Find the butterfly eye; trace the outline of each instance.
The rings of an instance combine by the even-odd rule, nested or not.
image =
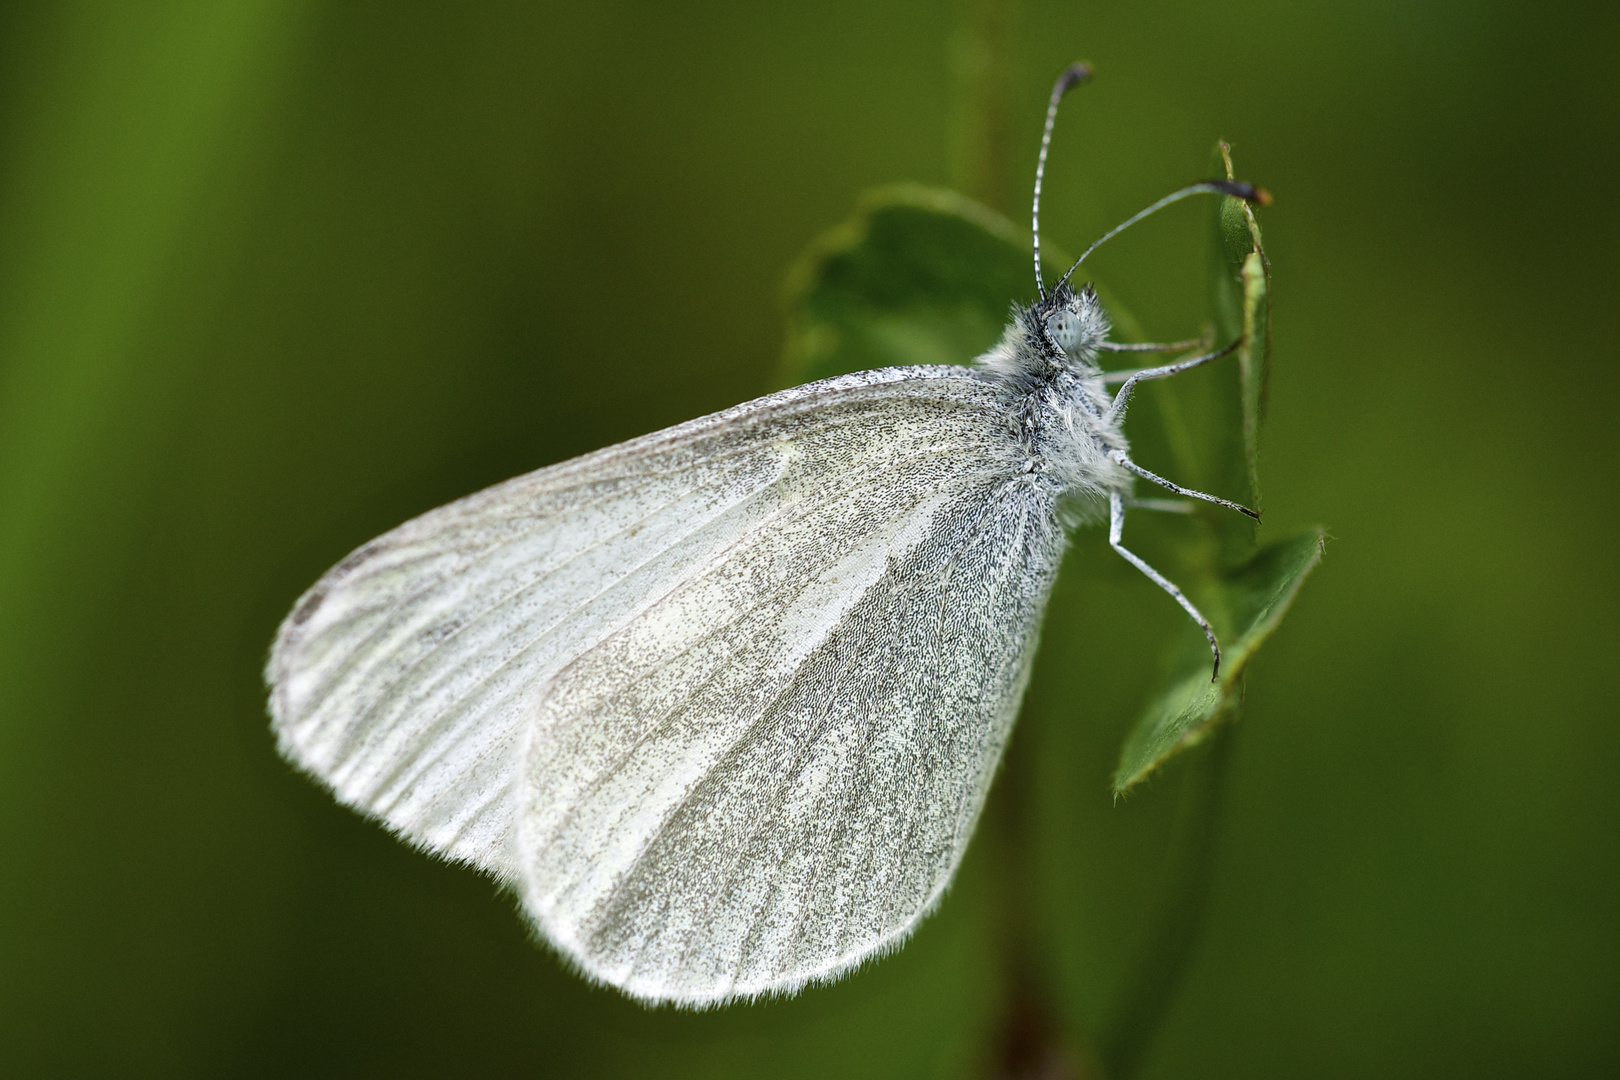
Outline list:
[[[1050,317],[1048,324],[1052,336],[1065,352],[1073,352],[1080,343],[1081,331],[1080,321],[1072,312],[1064,311]]]

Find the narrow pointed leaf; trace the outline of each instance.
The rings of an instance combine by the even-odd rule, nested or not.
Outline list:
[[[1217,552],[1203,561],[1202,573],[1184,584],[1214,624],[1224,651],[1219,680],[1210,679],[1210,657],[1200,635],[1185,634],[1163,685],[1126,738],[1113,780],[1116,794],[1130,789],[1176,752],[1200,741],[1215,724],[1234,717],[1241,703],[1244,672],[1249,659],[1279,623],[1306,576],[1320,559],[1324,534],[1317,528],[1257,549],[1257,530],[1249,519],[1228,515],[1208,518],[1217,531]],[[1241,200],[1225,197],[1216,208],[1212,292],[1218,341],[1241,340],[1230,376],[1206,380],[1204,410],[1227,416],[1225,431],[1232,437],[1211,440],[1203,473],[1223,492],[1239,492],[1250,505],[1259,506],[1258,444],[1265,399],[1270,351],[1270,273],[1253,209]],[[1223,142],[1217,150],[1216,168],[1233,179],[1229,148]],[[1169,397],[1186,393],[1186,386],[1165,385],[1162,392]],[[1190,410],[1184,406],[1166,411],[1184,417]]]

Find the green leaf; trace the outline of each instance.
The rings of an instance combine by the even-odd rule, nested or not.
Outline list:
[[[1173,753],[1202,741],[1215,724],[1232,716],[1241,702],[1243,673],[1248,661],[1279,624],[1307,575],[1320,559],[1324,538],[1322,530],[1317,527],[1259,550],[1240,567],[1220,573],[1213,587],[1206,585],[1200,599],[1223,644],[1223,664],[1218,682],[1210,679],[1210,655],[1201,635],[1187,635],[1166,684],[1127,737],[1114,778],[1114,790],[1120,794],[1136,784]]]
[[[789,327],[785,357],[786,379],[796,383],[871,368],[911,364],[963,364],[990,346],[1001,334],[1012,299],[1027,294],[1032,278],[1027,244],[1022,249],[1012,224],[979,204],[950,192],[908,185],[874,191],[862,199],[855,218],[822,237],[789,275]]]
[[[788,325],[783,378],[790,384],[878,367],[915,364],[966,364],[999,340],[1014,302],[1027,302],[1035,292],[1028,235],[995,211],[954,192],[906,183],[880,189],[864,195],[853,218],[822,237],[790,272],[787,290]],[[1104,291],[1102,295],[1123,338],[1134,339],[1136,324]],[[1042,259],[1051,280],[1069,267],[1061,253],[1048,249]]]

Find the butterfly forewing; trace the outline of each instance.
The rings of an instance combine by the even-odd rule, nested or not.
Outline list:
[[[279,632],[268,669],[277,738],[286,755],[331,786],[340,800],[381,819],[410,841],[516,882],[522,874],[511,843],[518,747],[558,672],[639,620],[665,597],[726,563],[728,553],[786,520],[846,512],[853,504],[826,495],[903,446],[932,461],[954,448],[963,467],[985,470],[994,457],[972,441],[996,440],[1006,411],[998,389],[963,369],[927,368],[869,372],[800,387],[507,482],[421,516],[366,545],[334,568],[302,598]],[[791,577],[798,567],[777,563],[773,571]],[[815,603],[794,608],[814,622]],[[673,618],[678,607],[664,606],[658,617]],[[850,590],[833,587],[829,604]]]

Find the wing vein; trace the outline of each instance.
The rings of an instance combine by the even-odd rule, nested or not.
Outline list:
[[[458,698],[458,702],[463,702],[476,691],[482,688],[540,643],[554,634],[559,626],[608,594],[626,585],[637,571],[646,567],[721,518],[756,499],[772,485],[766,484],[751,491],[736,501],[723,506],[710,516],[701,519],[686,532],[665,546],[658,549],[628,571],[613,583],[563,611],[542,630],[528,639],[523,645],[465,689]],[[476,718],[459,715],[460,711],[448,706],[422,732],[419,738],[431,737],[435,742],[454,743],[454,738],[444,739],[443,735],[456,733],[454,729],[476,722]],[[476,622],[481,622],[510,599],[537,586],[531,585],[507,593],[502,599],[482,609],[477,617],[454,632],[458,634]],[[419,776],[449,752],[450,746],[446,744],[437,754],[420,762],[411,762],[420,766],[411,772],[412,780]],[[399,779],[404,762],[401,767],[384,776],[380,783],[387,786]],[[625,619],[626,623],[633,622],[636,617],[655,604],[656,599],[632,612]],[[447,722],[452,725],[453,731],[434,735],[435,730]],[[416,668],[427,659],[426,655],[416,659],[403,675]],[[678,497],[653,513],[658,513],[680,501]],[[613,535],[620,535],[647,518],[643,518]],[[368,715],[383,698],[371,705],[364,715]],[[438,642],[429,651],[436,651],[444,642]],[[603,545],[597,544],[589,550],[595,550]],[[389,803],[390,808],[399,796]],[[555,570],[547,574],[548,578],[554,574]],[[574,558],[583,557],[584,551]]]
[[[537,491],[527,493],[531,498],[540,495],[559,497],[594,484],[614,483],[629,480],[642,480],[652,476],[672,476],[684,471],[689,472],[737,457],[759,453],[763,448],[779,445],[779,441],[768,443],[752,442],[704,456],[702,460],[685,462],[674,468],[638,474],[630,469],[605,476],[578,476],[580,469],[570,468],[567,477],[577,479],[576,483],[541,488]],[[386,537],[367,545],[338,564],[340,568],[353,563],[336,581],[326,581],[328,595],[339,585],[349,582],[371,559],[385,551],[403,549],[380,543]],[[534,533],[555,522],[559,514],[536,519],[533,525],[473,556],[475,561],[483,561],[500,552],[531,538]],[[372,642],[378,634],[389,629],[389,624],[383,623],[350,648],[351,661],[336,669],[323,685],[332,686],[352,669],[366,650],[362,647]],[[649,512],[645,517],[578,553],[570,562],[597,549],[623,532],[667,509],[705,485],[698,483],[684,488],[667,503]],[[824,422],[794,433],[795,439],[834,431],[858,422],[865,417],[858,414],[815,418]],[[431,580],[421,588],[401,598],[390,601],[389,606],[399,608],[412,604],[443,581],[442,577]],[[578,506],[567,508],[567,515],[595,509],[622,496],[623,492],[613,491]],[[664,446],[648,446],[631,461],[640,463],[657,456],[658,452],[682,448],[677,441]],[[538,475],[532,473],[468,497],[475,500]],[[456,525],[467,526],[478,522],[483,515],[471,513],[457,521]],[[378,545],[370,557],[355,561],[357,556],[373,545]],[[566,462],[537,473],[574,466],[581,462]],[[435,556],[430,552],[406,562],[425,561]],[[418,518],[401,526],[400,530],[407,530],[423,520]],[[496,601],[497,605],[521,590],[515,590]],[[313,712],[319,706],[306,703],[305,713]],[[412,537],[410,544],[420,543],[420,538]],[[849,402],[853,405],[866,404],[864,400]],[[551,572],[562,569],[567,563],[560,565]],[[298,624],[301,630],[307,616]]]
[[[779,471],[775,481],[763,484],[736,501],[724,507],[669,545],[649,557],[613,583],[564,612],[543,631],[530,638],[523,646],[465,690],[459,700],[464,700],[553,633],[569,618],[610,593],[626,586],[636,571],[656,560],[715,521],[761,496],[782,477]],[[785,503],[711,556],[695,577],[703,577],[721,568],[749,543],[786,515],[801,516],[848,495],[851,489],[847,486],[839,488],[830,482],[824,486],[825,494],[813,500],[807,497]],[[461,729],[477,722],[477,717],[459,716],[449,706],[417,736],[421,740],[432,739],[441,744],[437,753],[412,760],[407,787],[452,750]],[[676,585],[648,601],[622,619],[620,628],[633,624],[637,618],[682,588]],[[400,779],[406,763],[402,762],[393,771],[374,781],[374,791],[393,785]],[[932,456],[943,456],[950,447],[933,446],[914,450],[913,462]],[[845,473],[879,456],[882,450],[872,450],[858,458]],[[478,619],[483,619],[520,589],[480,612]],[[456,726],[450,733],[434,734],[435,729],[448,723]],[[386,805],[390,810],[405,793],[403,788]],[[619,631],[615,629],[597,641],[593,648]],[[755,603],[745,614],[758,610],[761,604]],[[580,657],[558,669],[558,675]],[[413,662],[413,667],[427,659],[422,657]]]

